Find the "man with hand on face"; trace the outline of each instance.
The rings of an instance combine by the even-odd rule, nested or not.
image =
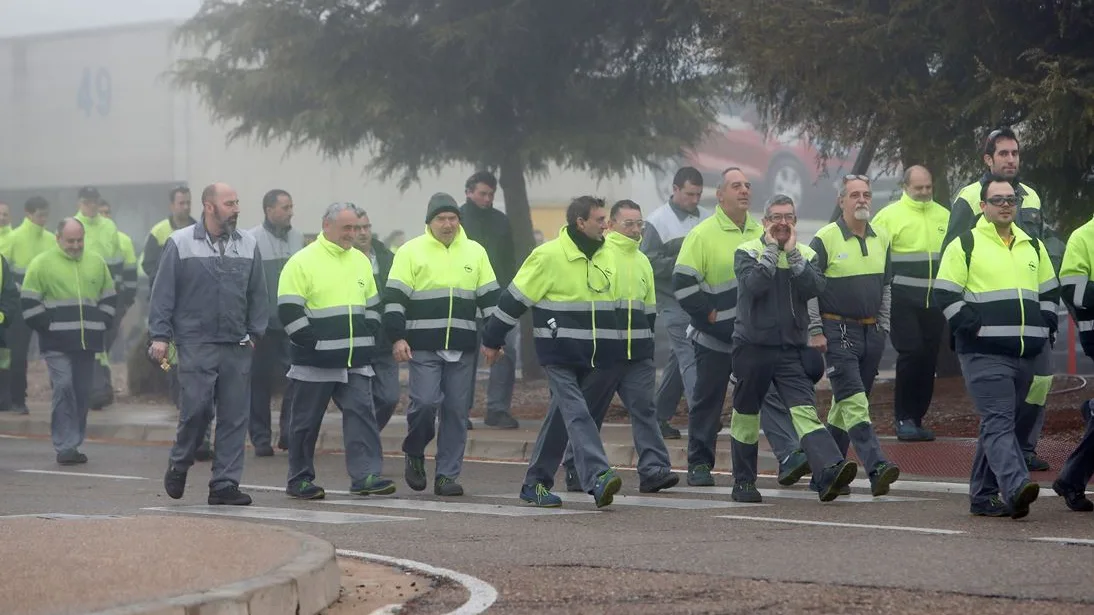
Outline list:
[[[888,332],[893,346],[898,353],[894,389],[894,415],[897,438],[902,441],[932,441],[935,435],[923,426],[923,420],[929,408],[933,394],[937,361],[946,318],[931,297],[950,214],[948,209],[932,200],[933,186],[931,174],[926,168],[916,165],[908,168],[903,177],[901,199],[881,209],[871,222],[874,227],[886,231],[891,238],[892,296],[892,322],[900,324]]]
[[[375,373],[371,380],[373,401],[378,428],[382,431],[389,422],[400,399],[401,389],[399,367],[392,354],[392,347],[381,327],[377,331],[376,349],[370,365]],[[367,214],[362,209],[358,233],[355,240],[355,247],[367,257],[369,267],[379,294],[385,289],[395,255],[378,239],[374,237],[370,220]],[[383,314],[383,302],[376,309]]]
[[[981,216],[974,229],[963,233],[945,248],[934,292],[936,300],[948,319],[968,391],[980,415],[981,422],[970,482],[970,511],[972,515],[1025,517],[1039,493],[1039,485],[1030,479],[1015,421],[1015,412],[1035,381],[1036,359],[1056,333],[1059,286],[1045,246],[1014,223],[1021,202],[1008,178],[990,178],[981,191]]]
[[[738,299],[737,281],[734,271],[735,252],[739,245],[762,236],[764,227],[749,214],[751,199],[751,183],[738,167],[730,167],[724,171],[717,193],[719,205],[712,217],[700,223],[685,239],[675,266],[673,280],[678,304],[690,315],[689,336],[693,344],[697,368],[693,403],[689,413],[688,484],[694,486],[714,486],[713,470],[718,433],[721,429],[722,411],[733,371],[731,356]],[[776,391],[772,390],[760,415],[763,428],[780,463],[779,482],[785,485],[793,484],[808,472],[808,462],[803,452],[798,451],[791,421]],[[739,494],[743,497],[759,496],[759,491]]]
[[[638,456],[639,492],[653,493],[675,486],[680,478],[671,471],[669,455],[659,428],[653,400],[653,384],[656,374],[653,361],[655,310],[655,292],[652,269],[648,260],[638,249],[644,223],[639,205],[632,200],[621,200],[612,206],[609,218],[609,232],[605,237],[605,249],[614,251],[617,261],[613,293],[619,303],[617,314],[620,332],[625,346],[625,360],[612,366],[594,369],[581,385],[590,412],[598,428],[602,425],[613,397],[618,393],[630,415],[634,442]],[[567,445],[564,462],[567,491],[583,492],[574,461],[573,447]]]
[[[795,206],[786,195],[774,195],[766,206],[763,237],[742,243],[735,253],[734,269],[739,285],[738,310],[734,328],[732,359],[738,381],[734,390],[731,435],[734,484],[733,497],[739,501],[760,502],[755,486],[758,451],[759,411],[772,384],[787,407],[808,460],[822,503],[834,500],[855,477],[858,465],[845,459],[837,444],[817,416],[814,386],[807,367],[811,350],[807,345],[808,301],[825,291],[825,277],[818,272],[814,250],[797,242]]]
[[[269,306],[261,258],[253,235],[236,229],[240,203],[235,190],[226,184],[218,183],[207,186],[202,193],[203,214],[200,223],[175,231],[166,241],[153,287],[149,313],[150,358],[158,363],[167,358],[169,342],[177,347],[180,396],[179,424],[164,481],[166,493],[175,500],[183,496],[188,472],[216,411],[215,450],[208,499],[210,505],[249,505],[252,498],[238,489],[243,467],[250,396],[250,374],[254,344],[266,332]]]
[[[469,389],[475,386],[474,357],[477,341],[476,312],[480,309],[486,316],[493,312],[499,289],[485,248],[465,236],[460,224],[460,211],[451,195],[437,192],[429,201],[426,218],[426,233],[405,243],[396,254],[387,281],[383,322],[388,339],[392,341],[394,358],[400,362],[409,362],[409,407],[407,411],[408,431],[403,444],[406,482],[414,491],[426,488],[425,448],[435,435],[435,423],[439,411],[439,426],[434,493],[441,496],[463,496],[463,488],[459,483],[467,437],[467,420],[473,398]]]
[[[869,223],[872,195],[868,176],[850,175],[843,178],[838,201],[843,216],[819,230],[809,245],[816,254],[817,271],[827,280],[819,297],[809,300],[809,345],[825,354],[833,402],[827,418],[828,427],[845,458],[850,444],[854,444],[856,455],[866,465],[873,497],[885,495],[899,476],[900,468],[886,459],[870,420],[868,397],[878,370],[887,334],[891,328],[891,274],[888,233],[876,233]]]
[[[101,256],[84,250],[84,227],[76,218],[66,218],[58,225],[56,247],[37,256],[28,267],[22,285],[23,319],[30,328],[38,332],[40,349],[49,369],[52,397],[51,433],[58,463],[63,466],[87,463],[87,456],[78,450],[85,437],[89,397],[96,352],[103,351],[105,334],[115,315],[116,295],[112,276]]]
[[[334,203],[327,208],[322,224],[323,231],[314,242],[289,259],[279,278],[278,310],[291,344],[291,367],[287,375],[292,381],[292,407],[289,443],[289,468],[286,492],[290,497],[312,500],[325,498],[325,490],[315,484],[314,451],[326,409],[332,399],[342,412],[346,466],[352,480],[350,493],[363,496],[392,494],[396,489],[394,482],[380,477],[382,466],[381,442],[373,407],[371,378],[375,374],[369,364],[376,350],[376,333],[380,327],[379,298],[364,255],[353,247],[364,213],[352,203]]]
[[[532,308],[536,352],[547,374],[551,396],[548,412],[535,443],[536,462],[529,466],[518,498],[539,507],[561,507],[562,499],[550,491],[568,438],[574,450],[574,464],[583,490],[593,496],[597,508],[611,504],[623,481],[609,465],[600,436],[582,390],[583,382],[594,369],[611,367],[625,360],[625,342],[617,337],[596,338],[596,330],[613,331],[621,328],[612,286],[616,268],[616,254],[604,246],[607,213],[602,200],[589,195],[573,199],[566,212],[567,224],[559,233],[559,237],[533,250],[519,270],[512,284],[503,292],[483,335],[483,354],[490,364],[501,354],[505,336],[527,309]]]

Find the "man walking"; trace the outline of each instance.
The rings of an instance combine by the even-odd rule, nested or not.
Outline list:
[[[466,203],[460,207],[461,225],[468,239],[479,243],[486,251],[499,286],[504,289],[512,281],[516,268],[516,256],[512,233],[506,214],[494,208],[493,204],[498,182],[491,172],[480,171],[468,178],[465,185]],[[485,422],[487,426],[502,429],[517,429],[520,423],[510,414],[515,378],[517,353],[503,355],[490,367]],[[505,344],[511,348],[516,348],[519,329],[515,327],[510,332]],[[478,365],[478,355],[476,351],[473,361],[476,374]],[[475,387],[471,388],[471,396],[475,394]]]
[[[736,250],[734,269],[739,285],[738,311],[735,323],[732,354],[733,366],[738,382],[734,390],[731,435],[734,484],[731,498],[740,502],[760,502],[762,498],[755,486],[758,451],[759,412],[764,399],[773,384],[787,407],[811,468],[821,502],[828,502],[839,496],[857,474],[857,465],[845,459],[838,446],[817,416],[813,382],[806,367],[807,355],[808,302],[825,290],[825,279],[818,271],[813,250],[797,242],[795,206],[786,195],[776,195],[767,202],[763,237],[742,243]]]
[[[624,343],[617,337],[597,340],[596,330],[611,331],[620,328],[611,286],[617,260],[612,250],[603,249],[607,215],[603,200],[584,195],[572,201],[567,210],[567,224],[556,238],[535,249],[521,267],[510,286],[502,293],[492,317],[488,321],[483,338],[483,353],[488,363],[493,363],[502,352],[505,336],[527,309],[531,307],[537,355],[547,374],[551,398],[547,414],[534,447],[542,453],[537,464],[529,466],[519,498],[539,507],[560,507],[562,499],[550,491],[554,483],[554,475],[563,456],[563,446],[546,446],[569,439],[573,446],[575,467],[583,490],[592,495],[597,508],[609,505],[622,486],[622,480],[609,465],[599,433],[582,391],[582,383],[595,368],[610,367],[624,360]]]
[[[899,200],[881,209],[871,222],[874,227],[886,231],[891,238],[892,296],[892,322],[900,324],[889,332],[891,343],[898,354],[894,386],[894,414],[897,438],[902,441],[932,441],[935,434],[922,425],[933,396],[937,361],[946,320],[932,298],[932,290],[940,259],[942,244],[949,223],[950,211],[934,201],[932,176],[926,167],[910,166],[903,174],[903,193]]]
[[[14,321],[22,322],[20,293],[6,258],[0,255],[0,368],[7,370],[10,365],[11,355],[7,340],[7,334],[10,324]],[[0,411],[10,410],[8,382],[4,381],[0,383],[0,404],[8,404],[7,408],[0,405]]]
[[[21,287],[27,269],[34,258],[43,253],[57,249],[57,238],[53,231],[45,228],[49,215],[49,204],[44,198],[35,196],[27,200],[24,206],[25,215],[21,224],[12,233],[3,255],[10,267],[17,287]],[[3,401],[8,402],[12,413],[26,415],[29,411],[26,405],[28,354],[31,342],[32,331],[23,320],[21,311],[17,311],[8,325],[7,341],[10,352],[10,368],[1,371],[7,395]]]
[[[38,256],[29,264],[22,286],[23,317],[28,326],[38,332],[40,349],[48,367],[52,392],[51,434],[58,464],[71,465],[86,463],[88,457],[78,450],[85,438],[89,395],[96,352],[103,351],[105,333],[110,327],[115,314],[116,295],[112,276],[101,257],[84,249],[84,227],[76,218],[65,218],[57,228],[57,247]]]
[[[121,266],[119,274],[115,279],[115,286],[118,297],[114,326],[106,333],[103,352],[97,354],[94,379],[95,384],[90,395],[90,409],[100,410],[114,403],[114,387],[110,368],[111,358],[111,351],[116,344],[119,337],[123,337],[121,330],[126,313],[134,303],[137,285],[137,262],[132,239],[127,235],[119,230],[117,235]],[[99,217],[112,221],[112,208],[109,202],[101,198],[98,202]]]
[[[278,281],[288,259],[304,247],[303,235],[291,226],[293,214],[292,196],[284,190],[275,189],[267,192],[262,199],[264,222],[249,231],[257,242],[269,300],[269,317],[266,332],[255,344],[254,360],[251,371],[249,434],[257,457],[273,457],[271,414],[271,399],[274,383],[280,381],[289,368],[289,341],[282,322],[278,317]],[[283,394],[279,422],[279,448],[287,451],[287,439],[292,393],[287,387]]]
[[[1025,517],[1039,493],[1038,484],[1031,482],[1016,432],[1015,411],[1021,401],[1025,399],[1034,380],[1035,360],[1056,333],[1059,286],[1045,247],[1014,223],[1021,200],[1007,178],[990,178],[983,186],[980,199],[982,215],[973,230],[962,233],[945,248],[934,291],[936,300],[949,321],[967,387],[981,418],[979,437],[970,480],[970,512],[975,515]]]
[[[373,407],[370,381],[373,373],[369,363],[375,350],[376,333],[380,326],[379,297],[364,254],[354,248],[362,212],[352,203],[334,203],[327,208],[322,224],[322,232],[313,243],[287,260],[279,280],[278,309],[285,333],[292,339],[289,378],[293,381],[289,447],[289,467],[286,494],[297,499],[321,499],[326,496],[323,488],[315,484],[314,451],[326,409],[332,399],[342,412],[346,466],[352,481],[350,492],[356,495],[387,495],[397,490],[394,482],[380,477],[382,466],[381,442]]]
[[[199,224],[173,232],[165,244],[152,293],[149,319],[150,357],[158,363],[167,357],[168,343],[174,341],[178,354],[180,397],[179,425],[164,481],[165,490],[172,499],[182,498],[188,473],[216,410],[215,448],[208,504],[249,505],[252,499],[237,488],[242,474],[250,394],[249,389],[253,344],[266,330],[269,307],[260,255],[253,235],[236,229],[239,207],[237,192],[225,183],[206,186],[202,193],[203,215]]]
[[[390,420],[400,399],[401,388],[399,367],[392,354],[392,346],[381,326],[376,333],[376,346],[371,365],[375,374],[371,379],[373,402],[378,428],[382,431]],[[355,247],[368,258],[369,266],[378,292],[385,289],[395,255],[379,240],[373,236],[371,223],[367,213],[361,210],[358,233],[355,240]],[[383,302],[375,309],[383,314]]]
[[[403,445],[406,484],[417,492],[426,487],[424,460],[425,448],[435,435],[435,422],[439,415],[439,426],[434,493],[443,496],[463,496],[463,488],[459,483],[467,437],[466,423],[472,398],[469,389],[474,386],[474,355],[477,340],[476,311],[491,314],[497,302],[498,286],[485,249],[465,235],[461,227],[460,210],[451,195],[436,193],[429,201],[426,217],[426,232],[403,245],[395,256],[386,286],[384,324],[396,361],[409,363],[409,407],[407,411],[408,430]]]
[[[734,266],[736,248],[742,243],[763,236],[763,227],[749,213],[751,202],[751,184],[740,168],[730,167],[724,171],[717,192],[718,206],[713,216],[699,223],[685,239],[679,253],[673,275],[675,294],[680,306],[692,319],[688,328],[696,359],[696,378],[693,401],[689,411],[688,484],[692,486],[714,486],[713,470],[718,433],[721,429],[721,415],[733,371],[731,356],[738,295]],[[790,486],[810,471],[803,451],[799,451],[790,418],[784,408],[768,408],[766,404],[782,405],[777,393],[773,390],[760,414],[763,429],[780,464],[779,483]]]
[[[819,229],[809,246],[816,254],[816,269],[826,280],[818,298],[809,300],[809,345],[825,354],[833,402],[827,418],[828,428],[839,446],[841,454],[846,457],[849,445],[853,443],[857,457],[866,466],[873,496],[885,496],[900,474],[899,468],[886,459],[870,420],[869,397],[885,346],[885,336],[891,329],[891,273],[888,235],[883,231],[879,235],[869,224],[872,195],[868,176],[854,175],[843,178],[839,195],[840,219]]]
[[[703,192],[703,177],[694,167],[682,167],[674,176],[672,194],[668,202],[654,211],[648,218],[644,230],[641,249],[651,262],[655,278],[659,320],[663,323],[671,345],[669,358],[663,370],[656,396],[656,405],[662,433],[666,439],[678,439],[682,434],[668,423],[675,414],[682,395],[686,399],[689,409],[693,406],[693,398],[696,376],[695,352],[687,331],[691,318],[680,306],[674,294],[673,279],[674,268],[685,237],[703,220],[711,216],[712,212],[698,206]]]
[[[196,224],[195,220],[191,217],[191,190],[183,185],[169,191],[169,216],[152,227],[147,238],[142,252],[140,266],[148,278],[150,290],[153,285],[163,248],[169,236],[175,231]]]

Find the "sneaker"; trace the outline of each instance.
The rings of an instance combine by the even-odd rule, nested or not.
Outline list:
[[[349,490],[351,494],[363,496],[376,495],[390,495],[396,491],[396,486],[394,481],[383,478],[375,474],[369,474],[364,480],[354,483]]]
[[[819,487],[818,495],[821,502],[828,502],[838,498],[841,489],[849,486],[857,474],[857,463],[844,460],[824,468],[821,479],[818,483]]]
[[[617,475],[613,469],[609,468],[597,476],[593,491],[594,501],[598,509],[609,505],[613,502],[613,496],[622,488],[622,479]]]
[[[810,468],[808,463],[808,459],[803,450],[796,450],[780,463],[777,481],[779,485],[786,486],[791,486],[795,484],[806,475],[810,473]]]
[[[69,449],[58,452],[56,456],[56,461],[59,465],[66,466],[78,465],[79,464],[86,463],[87,458],[80,453],[75,449]]]
[[[935,437],[930,431],[916,425],[914,421],[910,420],[897,421],[896,430],[896,435],[899,441],[919,442],[924,441],[932,441]]]
[[[734,483],[731,496],[732,500],[736,502],[749,503],[761,503],[763,498],[757,489],[754,482],[746,481],[742,481]]]
[[[1051,467],[1049,463],[1035,454],[1037,453],[1033,453],[1024,455],[1027,469],[1032,472],[1035,471],[1047,471],[1051,469]]]
[[[936,437],[933,431],[923,427],[920,424],[917,428],[919,435],[920,441],[934,441]]]
[[[808,487],[811,491],[819,493],[820,492],[820,488],[815,478],[811,478]],[[849,485],[842,487],[838,490],[838,496],[846,496],[851,495],[852,491]]]
[[[567,466],[565,473],[565,481],[567,492],[573,492],[580,493],[584,492],[579,478],[574,467]]]
[[[495,413],[488,413],[484,421],[485,425],[492,428],[509,430],[519,428],[519,423],[509,412],[497,412]]]
[[[434,494],[438,496],[454,497],[464,495],[464,489],[455,479],[441,475],[438,475],[435,480],[434,487]]]
[[[202,462],[210,461],[213,457],[213,448],[211,443],[206,439],[199,447],[196,451],[194,457],[195,461]]]
[[[1027,481],[1016,491],[1010,503],[1010,517],[1013,519],[1020,519],[1026,517],[1030,511],[1030,506],[1037,498],[1039,494],[1039,485],[1033,482]]]
[[[319,500],[325,498],[325,490],[321,487],[308,480],[304,480],[294,485],[289,485],[286,490],[286,494],[291,497],[304,500]]]
[[[262,446],[256,446],[254,453],[256,457],[273,457],[275,453],[273,447],[269,445]]]
[[[681,439],[682,435],[680,430],[675,428],[667,420],[659,422],[659,425],[662,437],[666,440],[675,439]]]
[[[183,497],[186,485],[187,475],[186,471],[180,471],[169,468],[165,474],[164,481],[164,487],[167,494],[173,499],[179,500]]]
[[[404,477],[407,484],[413,491],[422,491],[426,488],[427,482],[424,464],[424,457],[405,455],[405,466]]]
[[[898,480],[900,474],[900,470],[898,466],[890,462],[879,462],[873,471],[869,473],[869,478],[872,496],[877,497],[883,496],[889,493],[891,484]]]
[[[540,482],[533,486],[526,485],[522,485],[519,497],[520,500],[538,507],[551,508],[557,508],[562,506],[562,501],[560,497],[550,492],[550,490]]]
[[[985,502],[972,502],[970,505],[970,514],[975,516],[998,517],[1005,517],[1010,515],[1009,510],[998,494],[992,496]]]
[[[219,505],[246,506],[252,504],[252,498],[247,494],[240,491],[237,485],[230,485],[217,490],[211,490],[207,500],[209,505]]]
[[[715,482],[711,472],[711,467],[705,464],[700,464],[688,469],[687,478],[687,484],[690,486],[714,486]]]
[[[1094,502],[1087,498],[1085,494],[1085,490],[1076,490],[1056,479],[1052,485],[1054,492],[1063,499],[1070,510],[1080,512],[1089,512],[1094,511]]]
[[[654,493],[671,488],[677,485],[679,481],[679,476],[668,468],[665,468],[656,475],[647,479],[640,480],[639,489],[640,493]]]

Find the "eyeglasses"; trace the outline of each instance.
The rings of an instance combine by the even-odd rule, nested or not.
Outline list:
[[[997,207],[1007,206],[1014,207],[1019,203],[1019,197],[1015,195],[1009,195],[1005,196],[1001,195],[997,195],[986,199],[986,202]]]
[[[767,214],[766,219],[772,222],[778,223],[779,222],[785,222],[792,223],[796,221],[796,215],[792,213],[785,214]]]
[[[842,177],[843,184],[847,184],[848,182],[857,180],[859,181],[863,181],[869,184],[871,180],[868,176],[859,174],[849,174]]]
[[[632,228],[643,229],[645,225],[645,220],[626,220],[622,222],[621,226],[628,229]]]
[[[607,272],[591,261],[587,261],[587,285],[590,290],[598,294],[607,292],[610,287],[610,279]],[[598,273],[594,276],[594,270]]]

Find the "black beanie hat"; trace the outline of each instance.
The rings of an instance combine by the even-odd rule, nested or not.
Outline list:
[[[453,197],[446,193],[436,193],[430,199],[427,207],[426,224],[429,224],[434,217],[440,213],[447,212],[454,213],[460,217],[460,211],[457,203]]]

